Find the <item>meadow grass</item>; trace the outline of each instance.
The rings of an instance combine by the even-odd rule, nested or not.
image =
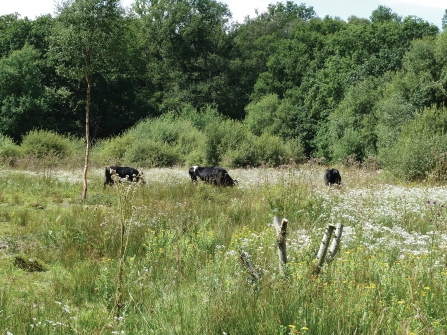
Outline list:
[[[103,189],[103,170],[90,170],[88,200],[81,202],[82,171],[35,171],[7,170],[0,179],[0,334],[19,334],[447,334],[447,274],[445,250],[447,246],[446,217],[447,189],[441,186],[396,184],[383,174],[359,169],[341,168],[343,185],[329,189],[323,183],[324,167],[303,165],[280,169],[242,169],[229,172],[240,184],[235,188],[219,188],[204,184],[192,185],[186,169],[148,169],[145,173],[147,184],[142,186],[124,183]],[[339,222],[344,225],[340,251],[330,264],[326,264],[318,277],[312,276],[311,270],[325,227]],[[287,244],[288,260],[285,275],[280,274],[276,249],[276,234],[272,222],[273,215],[289,219]],[[47,271],[28,272],[15,266],[14,261],[18,256],[41,263]],[[238,259],[242,251],[248,253],[251,262],[262,277],[255,281]]]

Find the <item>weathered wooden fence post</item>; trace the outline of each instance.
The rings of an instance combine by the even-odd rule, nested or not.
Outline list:
[[[287,262],[286,239],[288,220],[284,218],[283,218],[281,224],[279,221],[278,217],[275,216],[273,219],[273,222],[277,235],[276,239],[277,243],[279,263],[279,269],[281,274],[284,274],[284,266]]]
[[[318,276],[321,270],[321,268],[324,262],[324,259],[326,255],[329,244],[329,241],[333,232],[335,228],[335,226],[331,224],[330,223],[327,227],[321,243],[320,245],[320,249],[319,249],[313,271],[312,271],[314,275]]]
[[[329,257],[328,261],[332,261],[334,258],[339,249],[339,245],[341,238],[343,229],[343,225],[341,223],[337,223],[335,232],[334,237],[329,248]]]
[[[252,266],[248,258],[248,256],[246,252],[244,251],[241,252],[240,258],[242,262],[242,263],[248,270],[251,274],[254,280],[258,281],[260,279],[260,275],[257,272]]]

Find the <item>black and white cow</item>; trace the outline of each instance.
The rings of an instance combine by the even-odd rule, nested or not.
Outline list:
[[[115,182],[111,176],[116,174],[119,178],[124,179],[126,179],[130,181],[139,182],[145,183],[144,178],[143,180],[142,172],[136,169],[131,167],[111,166],[107,166],[105,170],[105,175],[106,179],[104,183],[104,188],[105,188],[107,184],[111,185]]]
[[[203,181],[214,185],[227,186],[233,186],[238,183],[237,180],[233,180],[225,169],[221,167],[211,166],[193,166],[189,168],[189,174],[191,178],[192,182],[196,182],[198,178]]]
[[[331,186],[332,184],[336,184],[340,185],[341,183],[341,176],[338,170],[333,168],[329,168],[331,169],[327,169],[324,175],[324,180],[326,185]]]

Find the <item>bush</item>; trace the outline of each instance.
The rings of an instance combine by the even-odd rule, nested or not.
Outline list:
[[[265,133],[258,137],[255,142],[254,145],[256,149],[256,153],[258,165],[263,164],[274,167],[278,166],[286,161],[288,157],[287,151],[285,146],[280,138],[266,133]]]
[[[30,155],[34,156],[38,158],[42,158],[46,157],[50,155],[59,158],[64,158],[70,156],[75,150],[75,148],[68,137],[62,136],[52,131],[38,130],[34,130],[27,133],[23,139],[21,145],[22,152],[26,155]]]
[[[204,147],[206,164],[211,165],[218,165],[221,160],[223,156],[223,139],[227,132],[226,128],[227,124],[226,122],[221,122],[217,119],[213,119],[208,125],[205,129],[204,133],[205,137],[205,149]]]
[[[176,147],[184,162],[189,165],[202,165],[205,161],[205,138],[202,132],[190,125],[189,127],[185,126],[184,130],[179,137],[178,142]]]
[[[6,136],[0,135],[0,163],[10,165],[8,166],[13,166],[15,165],[17,160],[21,155],[20,147],[14,143],[12,139]]]
[[[303,146],[300,140],[298,139],[292,139],[283,144],[285,145],[286,153],[287,153],[286,158],[289,162],[297,164],[304,163],[306,159],[305,151]]]
[[[433,174],[434,171],[442,165],[443,153],[447,152],[447,138],[445,132],[447,128],[447,108],[428,108],[421,112],[405,126],[403,126],[401,131],[394,146],[383,149],[379,152],[381,163],[395,176],[402,180],[412,180],[421,179]]]
[[[96,159],[94,160],[99,160],[103,163],[109,164],[112,159],[113,161],[113,165],[124,159],[126,152],[132,145],[135,142],[133,136],[129,135],[124,135],[102,140],[97,143],[92,151],[92,156]]]
[[[258,101],[251,102],[246,108],[246,115],[244,122],[252,133],[258,136],[266,132],[284,139],[294,138],[296,131],[296,126],[297,110],[287,98],[282,100],[275,94],[271,94],[264,96]]]
[[[323,154],[328,160],[341,162],[345,160],[349,157],[355,157],[356,160],[362,161],[371,155],[376,154],[376,147],[377,137],[375,133],[377,121],[375,115],[375,104],[381,96],[383,89],[382,79],[369,78],[352,85],[348,88],[343,99],[338,106],[328,117],[328,128],[319,133],[319,138],[323,138],[326,143],[328,151]],[[323,147],[320,142],[319,148]]]
[[[257,159],[256,150],[254,146],[255,136],[252,135],[247,137],[241,145],[236,148],[232,148],[227,150],[222,160],[222,165],[234,168],[239,167],[257,166],[259,164]]]
[[[377,143],[377,151],[387,148],[394,145],[401,131],[401,128],[413,119],[416,113],[416,108],[399,95],[393,95],[387,99],[378,102],[377,107],[378,123],[376,127]]]
[[[208,106],[198,111],[191,106],[187,106],[182,109],[181,114],[173,118],[188,121],[196,128],[201,131],[204,131],[208,124],[215,120],[217,120],[221,122],[224,121],[224,117],[214,108],[210,106]],[[174,115],[168,114],[165,116],[172,119]]]
[[[243,148],[247,148],[247,141],[250,146],[251,144],[250,137],[253,136],[249,131],[245,125],[239,122],[229,119],[222,121],[219,119],[215,119],[205,128],[205,155],[207,164],[212,165],[216,165],[223,161],[230,165],[234,164],[228,160],[230,156]],[[240,166],[241,162],[236,165]]]
[[[143,139],[135,142],[127,151],[124,159],[130,163],[136,164],[140,166],[153,167],[160,167],[173,166],[180,163],[183,163],[180,155],[174,147],[170,146],[166,143],[155,141],[151,139]]]

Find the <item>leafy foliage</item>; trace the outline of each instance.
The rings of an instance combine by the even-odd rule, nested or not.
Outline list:
[[[42,88],[41,83],[42,74],[40,68],[39,54],[32,46],[26,45],[22,49],[14,51],[8,56],[0,59],[0,132],[12,138],[17,141],[20,140],[21,136],[33,128],[43,126],[45,120],[44,107],[42,102],[45,92]]]
[[[397,177],[403,180],[410,180],[427,178],[434,172],[438,164],[444,162],[444,153],[447,152],[447,138],[446,134],[447,124],[447,110],[444,108],[437,108],[427,108],[418,113],[415,118],[402,127],[402,131],[398,135],[395,145],[386,148],[381,151],[381,160],[385,166]]]
[[[0,135],[0,160],[1,164],[10,165],[10,166],[14,166],[17,159],[18,158],[22,155],[22,153],[19,146],[18,145],[14,143],[12,139],[6,136],[2,135]]]
[[[155,1],[137,0],[127,14],[118,0],[67,0],[59,3],[56,17],[42,16],[33,21],[15,14],[0,16],[0,132],[18,143],[25,134],[35,128],[79,136],[84,135],[86,110],[92,111],[88,121],[91,127],[90,141],[98,143],[94,157],[106,162],[127,160],[145,162],[159,166],[165,158],[149,159],[158,145],[166,155],[168,164],[213,164],[224,163],[233,166],[258,166],[264,160],[260,144],[271,135],[274,155],[291,155],[289,148],[296,147],[299,157],[324,157],[325,161],[366,160],[377,156],[377,163],[386,165],[384,153],[395,145],[402,129],[422,108],[441,107],[446,104],[446,32],[416,16],[403,17],[388,7],[378,6],[368,18],[351,17],[346,21],[328,16],[319,19],[312,7],[288,1],[269,4],[267,10],[241,22],[233,22],[227,5],[211,0]],[[144,124],[148,120],[155,128],[135,137],[135,126]],[[141,139],[145,139],[148,150],[131,148]],[[269,164],[279,164],[275,157]],[[139,154],[146,150],[145,158]]]
[[[69,138],[60,135],[51,131],[32,130],[24,136],[24,137],[20,147],[25,155],[32,155],[41,158],[49,156],[55,156],[59,158],[63,158],[71,155],[74,151],[75,147],[72,143]]]

